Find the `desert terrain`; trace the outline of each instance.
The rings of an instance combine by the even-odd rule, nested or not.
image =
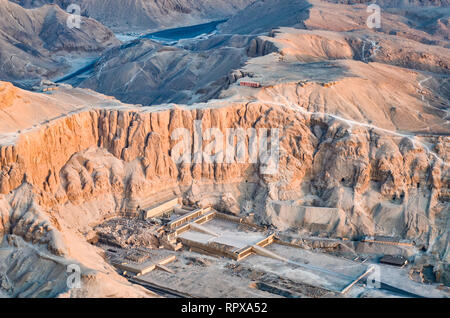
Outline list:
[[[379,27],[371,27],[367,1],[279,0],[187,1],[111,1],[106,9],[103,1],[80,1],[81,25],[73,29],[67,25],[69,1],[0,1],[0,226],[0,297],[288,297],[440,297],[449,298],[450,140],[450,29],[450,4],[446,1],[378,1],[381,20]],[[255,157],[254,147],[270,149],[271,158]],[[72,273],[79,274],[79,285],[69,284]],[[182,154],[182,161],[174,160],[177,150]],[[265,132],[270,138],[258,143]]]

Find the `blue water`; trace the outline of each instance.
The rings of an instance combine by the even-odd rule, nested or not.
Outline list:
[[[144,38],[149,39],[162,40],[177,41],[182,39],[193,38],[205,34],[209,34],[215,31],[218,25],[223,23],[228,20],[220,20],[211,22],[197,25],[196,25],[165,30],[151,33],[145,35],[140,38]]]

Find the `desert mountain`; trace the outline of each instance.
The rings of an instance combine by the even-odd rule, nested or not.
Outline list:
[[[184,205],[201,208],[211,207],[242,220],[250,218],[273,233],[300,238],[318,238],[311,251],[336,242],[347,247],[347,260],[356,263],[355,253],[374,259],[385,252],[362,240],[367,237],[395,238],[411,247],[394,246],[390,251],[403,254],[416,265],[425,266],[433,275],[433,295],[446,295],[440,284],[449,285],[450,156],[449,71],[448,7],[438,1],[414,1],[395,6],[383,1],[382,27],[369,29],[365,1],[267,0],[207,5],[200,1],[123,1],[128,16],[119,18],[107,11],[98,19],[125,29],[130,25],[157,29],[186,22],[204,21],[209,8],[224,8],[209,19],[237,11],[229,20],[219,25],[216,32],[191,38],[162,40],[145,36],[116,46],[105,27],[87,35],[65,30],[62,24],[64,13],[58,6],[41,6],[42,1],[26,2],[36,9],[26,9],[3,0],[0,13],[10,21],[2,25],[4,47],[22,52],[22,62],[42,60],[41,73],[50,76],[58,68],[49,52],[69,50],[99,52],[95,62],[82,76],[69,77],[65,83],[48,83],[52,89],[41,93],[26,91],[8,82],[0,82],[0,245],[0,297],[139,297],[155,295],[126,280],[105,258],[106,251],[92,243],[98,224],[143,206],[151,199],[181,197]],[[215,143],[230,130],[278,130],[280,143],[277,170],[267,174],[267,161],[207,161],[204,153],[199,161],[174,162],[175,132],[186,131],[187,149],[208,151],[197,143],[194,127],[200,120],[202,130],[213,129],[217,133]],[[101,233],[118,248],[143,242],[155,250],[169,245],[160,235],[161,222],[147,233],[140,227],[127,237],[116,238],[114,233]],[[81,267],[82,289],[71,289],[65,285],[69,263]],[[147,20],[146,4],[162,5],[170,20]],[[100,1],[85,2],[83,12],[90,16],[101,13]],[[52,17],[68,35],[55,36],[45,22]],[[29,79],[27,74],[16,74],[10,66],[8,76],[14,79]],[[251,148],[251,135],[243,136],[244,148]],[[405,270],[396,280],[412,281]],[[139,7],[144,16],[128,14]],[[304,217],[306,209],[311,212],[311,222]],[[230,150],[214,151],[218,157]],[[117,233],[127,230],[117,223]],[[100,53],[110,40],[112,47]]]
[[[217,96],[220,91],[230,83],[228,77],[231,70],[240,68],[247,59],[247,45],[250,41],[248,37],[236,36],[226,36],[203,42],[192,47],[186,44],[186,48],[182,47],[168,47],[147,39],[137,40],[133,43],[116,48],[106,53],[95,65],[92,76],[81,83],[79,87],[88,87],[105,94],[111,95],[125,102],[147,105],[171,102],[182,103],[189,103],[207,100]],[[215,44],[220,41],[220,46]]]
[[[419,7],[431,6],[440,7],[438,6],[444,7],[449,5],[449,0],[377,0],[376,3],[381,6],[385,8],[390,8],[408,7],[412,6]],[[332,3],[343,4],[369,4],[374,2],[371,0],[324,0]]]
[[[106,48],[120,43],[110,30],[94,20],[83,18],[81,22],[81,29],[69,28],[67,22],[69,15],[56,5],[48,5],[35,9],[25,9],[18,5],[6,0],[0,0],[0,7],[0,48],[1,68],[0,79],[18,82],[38,80],[42,78],[52,78],[69,67],[65,57],[69,54],[80,56],[93,53],[97,54]]]
[[[74,2],[66,0],[33,0],[23,1],[13,0],[29,8],[34,7],[38,7],[44,4],[52,3],[59,4],[64,10],[69,5],[73,3],[80,5],[83,15],[93,18],[114,30],[120,31],[149,30],[154,30],[196,24],[212,20],[217,20],[229,17],[256,0],[199,0],[195,1],[183,0],[112,0],[108,1],[98,0],[83,0]]]

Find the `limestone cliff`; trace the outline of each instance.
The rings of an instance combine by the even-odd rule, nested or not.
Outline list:
[[[66,118],[58,119],[45,127],[21,136],[15,145],[1,146],[0,154],[2,174],[0,178],[1,192],[6,194],[20,187],[25,181],[33,185],[41,206],[54,208],[69,203],[80,204],[94,200],[101,194],[114,193],[117,197],[116,210],[123,208],[123,200],[138,199],[168,189],[177,188],[195,203],[212,194],[204,191],[201,196],[192,193],[196,187],[207,184],[255,184],[257,193],[263,195],[263,211],[259,211],[261,219],[277,225],[277,217],[268,205],[271,201],[296,200],[306,205],[341,208],[346,215],[341,221],[348,225],[342,235],[383,234],[394,234],[427,241],[430,234],[435,231],[436,219],[444,218],[449,196],[449,185],[446,142],[444,137],[433,139],[434,149],[426,149],[425,144],[406,137],[393,136],[367,127],[351,127],[346,123],[329,117],[296,112],[291,109],[258,103],[237,104],[208,108],[168,108],[157,111],[150,108],[124,110],[106,109],[85,111]],[[190,132],[191,144],[194,144],[194,120],[201,120],[203,131],[209,128],[219,128],[225,137],[227,128],[280,128],[280,163],[276,174],[264,174],[260,163],[182,163],[177,165],[171,158],[171,151],[178,141],[170,138],[176,129],[185,128]],[[88,148],[100,148],[108,151],[100,159],[91,154],[72,156]],[[251,194],[234,197],[241,204],[251,199]],[[383,219],[389,215],[396,215],[396,226]],[[218,198],[213,204],[221,204]],[[437,229],[436,235],[445,229]],[[247,135],[246,144],[250,142]]]

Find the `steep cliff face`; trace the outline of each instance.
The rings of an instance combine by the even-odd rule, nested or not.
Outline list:
[[[424,145],[409,138],[394,136],[366,127],[352,127],[336,119],[299,113],[290,109],[257,103],[247,103],[204,109],[168,108],[158,112],[147,108],[132,110],[120,110],[108,109],[87,111],[54,121],[49,126],[22,136],[15,145],[2,146],[0,150],[2,173],[0,178],[1,192],[5,194],[16,189],[25,181],[33,185],[39,199],[38,204],[49,208],[70,204],[81,204],[94,200],[107,192],[116,195],[116,210],[122,209],[125,199],[137,199],[168,189],[177,188],[196,204],[209,195],[207,191],[199,195],[194,193],[197,187],[207,184],[254,184],[264,203],[259,214],[261,219],[283,227],[292,225],[280,224],[270,206],[271,201],[294,200],[305,205],[339,208],[345,212],[344,221],[347,225],[344,235],[379,234],[393,234],[426,240],[435,227],[436,218],[446,218],[444,211],[449,197],[449,186],[446,141],[443,137],[430,140],[435,143],[433,149],[426,149]],[[266,174],[263,162],[251,163],[247,158],[241,163],[208,163],[204,154],[201,162],[175,164],[172,156],[180,138],[172,138],[177,129],[186,129],[192,157],[195,160],[195,121],[201,121],[203,133],[209,128],[218,128],[224,139],[229,128],[279,129],[280,143],[279,165],[275,173]],[[99,148],[108,151],[100,156],[90,153],[72,156],[89,148]],[[256,206],[249,194],[231,198],[241,205],[247,201]],[[382,218],[396,216],[395,226]],[[248,135],[245,140],[246,149],[253,147]],[[221,198],[208,203],[223,205]],[[211,142],[205,140],[203,148]]]

